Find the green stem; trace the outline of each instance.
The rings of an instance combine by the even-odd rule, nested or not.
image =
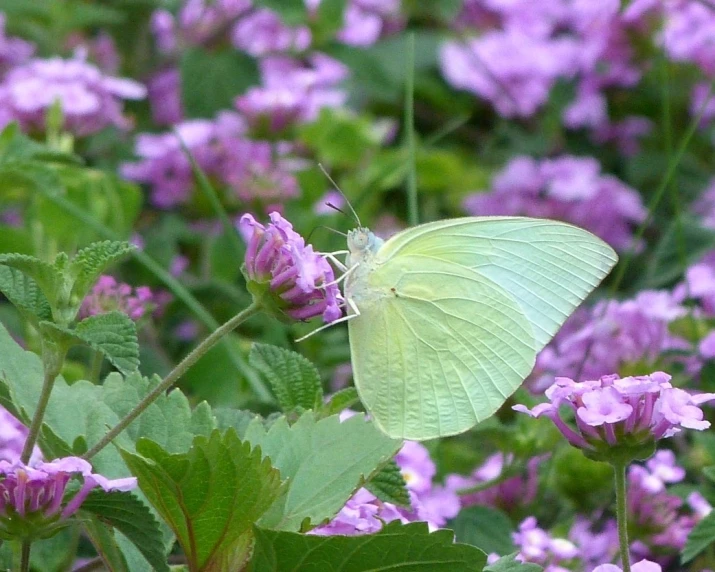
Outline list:
[[[20,570],[22,572],[30,572],[30,555],[31,543],[28,541],[22,541],[21,555]]]
[[[261,311],[261,307],[256,301],[232,318],[209,335],[172,370],[157,387],[148,394],[115,426],[97,443],[83,455],[83,459],[89,459],[98,453],[126,428],[160,396],[174,384],[193,365],[226,335],[232,331],[246,320]]]
[[[55,344],[43,338],[42,343],[42,352],[44,375],[42,390],[37,405],[21,455],[21,461],[26,464],[28,463],[33,451],[38,438],[44,416],[55,381],[61,370],[64,360],[66,350],[58,348]]]
[[[626,492],[626,463],[619,462],[613,464],[615,483],[618,531],[622,568],[623,572],[630,572],[629,547],[627,523]]]
[[[100,380],[102,365],[103,365],[104,357],[102,353],[96,350],[92,350],[91,353],[89,375],[89,380],[93,383],[97,384]]]

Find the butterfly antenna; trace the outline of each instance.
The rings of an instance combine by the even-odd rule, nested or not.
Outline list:
[[[319,168],[328,179],[335,188],[342,196],[345,200],[349,208],[352,215],[360,228],[362,226],[361,222],[356,212],[345,194],[339,187],[327,171],[322,164],[318,163]],[[345,212],[341,210],[328,203],[328,205],[343,213]]]
[[[306,239],[306,243],[309,243],[312,235],[316,230],[321,229],[325,229],[332,232],[340,235],[346,238],[347,238],[347,234],[340,231],[324,225],[317,225],[317,226],[313,228],[307,236]]]

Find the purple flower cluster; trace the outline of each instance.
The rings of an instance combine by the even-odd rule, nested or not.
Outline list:
[[[529,157],[521,156],[512,159],[494,179],[491,192],[469,195],[464,202],[465,211],[473,215],[522,215],[556,219],[566,221],[591,231],[617,249],[624,249],[632,245],[632,227],[646,217],[646,211],[637,192],[613,176],[602,174],[598,160],[587,157],[564,156],[538,161]]]
[[[635,451],[660,439],[673,436],[684,428],[703,430],[710,426],[699,405],[715,399],[715,393],[691,394],[670,384],[670,376],[662,372],[656,372],[651,375],[621,378],[616,375],[606,375],[597,380],[576,382],[569,378],[557,377],[555,383],[544,393],[551,403],[543,403],[529,409],[523,405],[514,405],[513,409],[536,418],[544,416],[551,420],[572,446],[579,448],[593,457],[605,461],[611,460],[614,450],[620,448]],[[573,413],[575,428],[567,423],[561,407]]]
[[[12,37],[8,37],[5,32],[6,22],[5,14],[0,13],[0,72],[4,71],[13,66],[21,64],[29,60],[34,53],[35,49],[31,43],[19,38]]]
[[[182,143],[189,151],[201,169],[213,180],[227,189],[224,198],[229,207],[254,201],[266,209],[275,208],[286,199],[298,196],[299,190],[293,172],[296,168],[295,161],[288,156],[290,145],[251,140],[245,137],[246,125],[242,118],[234,112],[221,112],[215,120],[192,120],[176,125],[176,133],[138,135],[135,153],[142,158],[139,162],[123,164],[122,172],[125,177],[151,186],[152,202],[160,208],[170,208],[188,202],[195,187],[191,163],[182,147]]]
[[[83,301],[78,316],[82,318],[112,311],[124,312],[133,320],[138,320],[156,307],[156,298],[151,289],[145,286],[134,288],[128,284],[118,282],[113,276],[103,275],[99,279],[91,291]]]
[[[426,448],[418,442],[406,441],[394,459],[400,468],[406,483],[410,498],[411,506],[409,510],[380,500],[364,488],[359,489],[333,519],[327,524],[313,529],[310,534],[325,535],[351,535],[371,533],[380,530],[385,523],[397,520],[403,523],[418,521],[426,521],[432,530],[444,526],[449,518],[456,516],[460,508],[459,499],[455,493],[444,487],[432,483],[437,469]]]
[[[500,114],[506,117],[529,117],[543,106],[557,80],[576,80],[576,98],[564,113],[565,124],[572,128],[586,127],[594,130],[601,141],[632,136],[633,127],[628,128],[609,122],[605,90],[633,86],[640,78],[640,71],[633,61],[633,51],[627,38],[627,24],[619,12],[620,2],[613,0],[601,2],[555,0],[547,2],[484,0],[467,0],[453,25],[464,39],[445,43],[440,54],[441,67],[446,79],[457,88],[468,90],[490,102]]]
[[[320,315],[327,324],[342,316],[341,303],[342,298],[335,280],[332,268],[324,257],[313,251],[312,245],[306,245],[303,237],[294,231],[291,224],[274,211],[270,216],[271,222],[266,226],[259,223],[249,214],[242,215],[238,226],[248,245],[243,269],[250,292],[268,309],[273,310],[275,315],[285,315],[295,320],[307,320]]]
[[[44,131],[47,112],[58,101],[64,117],[64,128],[79,136],[90,135],[110,125],[126,130],[133,124],[123,113],[123,99],[142,99],[146,93],[144,86],[136,81],[106,75],[93,65],[79,58],[69,59],[55,57],[48,59],[35,59],[11,68],[4,76],[0,85],[0,125],[4,126],[12,121],[18,121],[24,130]]]
[[[349,0],[346,4],[344,14],[344,24],[335,37],[341,42],[348,45],[360,47],[372,46],[381,37],[402,27],[402,23],[400,0]],[[306,5],[311,13],[315,13],[323,0],[305,0]]]
[[[67,519],[75,513],[92,490],[99,487],[106,491],[129,491],[136,487],[137,481],[135,477],[111,480],[99,474],[92,473],[92,466],[86,461],[77,457],[67,457],[48,462],[38,462],[28,465],[16,460],[11,462],[0,460],[0,530],[14,538],[27,538],[48,536],[58,523]],[[65,498],[69,482],[78,478],[81,480],[81,488],[69,498]]]

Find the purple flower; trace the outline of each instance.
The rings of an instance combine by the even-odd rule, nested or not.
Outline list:
[[[537,161],[529,157],[521,156],[511,160],[501,172],[494,177],[491,192],[469,195],[464,202],[464,209],[472,215],[518,215],[551,218],[566,221],[589,230],[616,248],[623,249],[631,246],[633,226],[645,219],[646,211],[637,192],[613,176],[601,174],[599,161],[588,157],[563,156],[553,159]]]
[[[147,94],[144,86],[132,80],[107,76],[96,67],[80,59],[65,60],[56,57],[49,59],[36,59],[9,71],[0,85],[0,105],[4,108],[3,123],[16,119],[27,130],[43,130],[45,126],[46,112],[59,100],[65,121],[64,128],[79,136],[91,134],[111,125],[124,129],[131,127],[131,122],[122,114],[122,99],[142,99]]]
[[[458,494],[463,507],[478,505],[489,506],[509,512],[533,502],[538,491],[538,468],[543,458],[535,457],[528,462],[526,473],[502,480],[493,486],[477,492],[464,494],[459,492],[499,478],[512,461],[511,456],[506,456],[502,453],[495,453],[487,458],[483,464],[475,469],[469,476],[450,474],[445,479],[446,487]]]
[[[151,108],[152,116],[153,121],[158,125],[172,125],[180,122],[183,118],[183,111],[181,102],[180,85],[180,77],[179,70],[175,68],[170,68],[159,72],[150,78],[147,84],[148,95]]]
[[[235,47],[254,56],[263,56],[274,53],[289,52],[300,52],[308,48],[311,42],[311,33],[307,27],[301,26],[293,28],[285,25],[276,13],[268,9],[258,9],[241,18],[233,28],[231,36],[232,42]]]
[[[538,527],[536,517],[530,516],[520,523],[518,531],[512,534],[514,543],[519,549],[518,559],[523,562],[528,562],[543,565],[547,565],[549,570],[558,570],[554,567],[562,562],[576,558],[579,554],[578,548],[569,540],[561,538],[554,538],[544,530]]]
[[[599,460],[608,461],[619,450],[638,458],[659,439],[670,437],[685,428],[704,430],[711,424],[703,419],[703,412],[698,405],[715,399],[715,394],[690,394],[669,384],[670,375],[660,372],[645,376],[620,378],[616,375],[603,376],[598,380],[591,380],[578,383],[568,378],[561,377],[545,392],[551,403],[542,403],[530,410],[522,405],[516,405],[512,409],[537,417],[545,416],[551,419],[570,444],[587,452],[590,456]],[[575,428],[569,425],[561,414],[561,406],[575,413]]]
[[[411,503],[410,510],[387,502],[382,502],[364,488],[358,490],[335,517],[326,525],[314,529],[309,533],[320,535],[351,535],[371,533],[380,530],[384,523],[398,520],[404,523],[418,521],[426,521],[432,530],[445,525],[448,519],[456,516],[460,508],[459,500],[455,493],[441,486],[433,486],[432,479],[435,473],[435,466],[424,446],[416,442],[406,441],[395,459],[406,481]],[[344,412],[344,417],[350,417],[353,412]]]
[[[27,437],[28,432],[28,428],[19,421],[4,408],[0,406],[0,460],[12,462],[19,459]],[[35,448],[31,461],[40,460],[41,454],[38,448]]]
[[[110,480],[101,475],[92,473],[92,466],[86,461],[77,457],[67,457],[48,462],[38,462],[27,465],[17,460],[13,462],[0,461],[0,527],[3,537],[26,538],[50,536],[58,524],[70,517],[78,510],[90,492],[98,486],[106,491],[129,491],[136,487],[137,482],[135,477]],[[70,480],[81,479],[81,488],[70,498],[66,498],[65,494]]]
[[[311,245],[306,245],[304,239],[292,229],[292,225],[275,212],[270,214],[271,221],[266,227],[259,223],[248,213],[240,218],[239,227],[248,245],[243,270],[252,293],[277,316],[284,315],[296,320],[306,320],[320,315],[327,324],[342,316],[340,291],[335,283],[333,270],[325,258],[314,252]]]
[[[662,572],[662,567],[658,564],[644,559],[632,564],[630,568],[632,572]],[[594,568],[592,572],[623,572],[621,567],[611,564],[603,564]]]
[[[124,312],[133,320],[139,320],[149,311],[153,310],[156,305],[155,297],[149,287],[140,287],[134,288],[126,283],[118,283],[114,277],[107,275],[102,275],[91,291],[83,301],[79,313],[79,317],[83,318],[112,311]]]
[[[4,70],[10,67],[24,63],[31,58],[35,50],[34,45],[20,38],[10,37],[6,36],[6,19],[4,14],[0,12],[0,70]]]

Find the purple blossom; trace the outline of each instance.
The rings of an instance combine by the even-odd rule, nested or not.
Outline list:
[[[613,560],[619,552],[619,542],[616,518],[605,519],[599,514],[592,519],[588,519],[582,516],[577,516],[568,533],[569,539],[579,548],[581,562],[584,570],[592,570],[600,563]],[[595,521],[598,526],[593,526]]]
[[[613,176],[601,174],[599,163],[594,158],[569,156],[537,161],[525,155],[511,160],[501,172],[494,177],[491,192],[469,195],[464,202],[464,209],[472,215],[522,215],[558,219],[580,226],[596,234],[617,249],[630,247],[632,240],[632,227],[644,219],[646,211],[637,192]]]
[[[517,559],[523,562],[535,563],[547,567],[546,569],[555,572],[562,568],[554,568],[565,561],[571,560],[579,556],[579,550],[572,542],[563,538],[555,538],[545,531],[537,526],[536,517],[530,516],[520,523],[518,531],[512,534],[513,540],[519,551]]]
[[[152,76],[147,83],[148,94],[153,120],[157,125],[173,125],[180,122],[183,118],[183,110],[181,102],[180,85],[180,74],[178,69],[174,68],[170,68],[159,72]]]
[[[480,491],[466,494],[459,492],[499,478],[512,461],[511,456],[506,456],[502,453],[495,453],[487,458],[482,465],[478,467],[468,476],[453,474],[447,475],[445,481],[446,487],[460,496],[460,500],[463,507],[478,505],[495,507],[508,512],[533,502],[538,491],[538,467],[543,458],[535,457],[528,462],[525,474],[518,475],[502,480],[493,486]]]
[[[24,63],[31,58],[35,50],[35,48],[33,44],[22,39],[13,37],[6,36],[6,19],[5,14],[0,13],[0,70],[4,70],[10,67]]]
[[[10,536],[30,538],[39,535],[45,535],[60,522],[65,520],[74,514],[94,488],[99,487],[106,491],[129,491],[136,487],[137,481],[135,477],[111,480],[99,474],[92,473],[92,466],[86,461],[77,457],[67,457],[48,462],[37,462],[27,465],[17,460],[10,462],[4,460],[0,461],[0,527]],[[82,484],[78,491],[70,498],[66,498],[65,494],[70,481],[80,479]]]
[[[12,462],[19,459],[25,443],[28,433],[28,428],[19,421],[4,408],[0,406],[0,460]],[[32,455],[32,461],[41,460],[41,455],[40,450],[36,447]]]
[[[658,564],[644,559],[632,564],[630,568],[632,572],[662,572],[662,567]],[[611,564],[603,564],[594,568],[592,572],[623,572],[621,567]]]
[[[26,130],[41,130],[45,128],[46,112],[59,100],[65,121],[64,128],[79,136],[92,134],[110,125],[123,129],[131,128],[131,121],[122,114],[122,99],[142,99],[147,94],[144,86],[132,80],[105,75],[96,67],[80,59],[65,60],[55,57],[48,59],[34,59],[26,64],[15,67],[8,72],[0,86],[0,104],[3,108],[2,125],[17,119]]]
[[[102,275],[91,291],[83,301],[79,313],[80,318],[96,315],[112,311],[124,312],[133,320],[138,320],[155,307],[156,303],[155,297],[150,288],[144,286],[135,288],[126,283],[118,283],[114,277],[107,275]]]
[[[537,362],[530,386],[533,391],[541,391],[551,384],[556,375],[579,376],[593,379],[621,369],[627,364],[643,363],[656,364],[666,350],[690,350],[690,343],[670,333],[669,326],[671,322],[686,315],[687,311],[676,297],[666,291],[642,291],[633,299],[621,301],[611,300],[600,302],[591,309],[583,308],[573,314],[552,341],[537,357]]]
[[[685,428],[701,430],[708,428],[711,424],[703,418],[703,412],[698,405],[715,399],[715,393],[690,394],[669,384],[670,376],[662,372],[656,372],[651,375],[619,378],[616,374],[604,376],[597,380],[591,380],[578,383],[569,378],[559,377],[545,393],[551,403],[542,403],[530,410],[522,405],[515,405],[512,409],[537,417],[545,416],[551,419],[571,445],[581,449],[600,460],[608,461],[616,448],[633,451],[636,456],[641,453],[640,448],[663,438],[671,437]],[[575,413],[575,427],[568,425],[560,410],[563,406]]]
[[[436,470],[427,450],[424,446],[416,442],[406,441],[395,459],[406,481],[412,508],[406,509],[378,499],[364,488],[358,490],[330,523],[312,530],[310,534],[325,535],[350,535],[370,533],[380,530],[384,523],[398,520],[404,523],[416,521],[426,521],[432,530],[445,525],[448,519],[456,516],[460,508],[459,498],[453,492],[432,482]]]
[[[337,107],[344,104],[348,94],[338,86],[348,75],[348,70],[343,64],[326,55],[315,52],[304,61],[286,56],[275,56],[265,58],[260,62],[262,85],[251,88],[244,94],[235,99],[235,105],[254,129],[264,129],[270,132],[278,132],[295,123],[309,122],[316,119],[321,109]]]
[[[333,270],[325,258],[313,251],[312,245],[306,245],[304,239],[292,229],[292,225],[274,211],[270,216],[271,222],[266,227],[259,223],[249,214],[242,215],[239,227],[248,245],[243,270],[252,293],[260,298],[263,304],[269,304],[268,308],[297,320],[307,320],[320,314],[327,324],[342,316],[340,291],[335,283]]]
[[[234,26],[231,35],[232,42],[235,47],[257,57],[271,54],[287,52],[300,52],[305,50],[311,45],[311,34],[309,29],[303,26],[293,27],[286,26],[275,12],[264,8],[253,11],[241,18]]]

